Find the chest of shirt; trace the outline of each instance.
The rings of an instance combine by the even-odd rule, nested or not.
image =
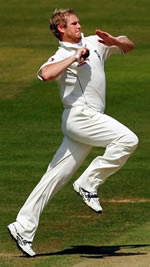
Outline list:
[[[69,68],[68,75],[70,75],[71,73],[75,73],[73,74],[76,75],[82,80],[87,80],[85,79],[91,80],[96,79],[96,80],[101,77],[104,73],[104,63],[102,58],[98,50],[97,49],[88,47],[90,52],[90,54],[87,60],[83,62],[79,63],[76,62],[72,64]]]

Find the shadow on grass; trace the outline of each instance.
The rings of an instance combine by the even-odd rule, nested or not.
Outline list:
[[[134,245],[127,245],[109,246],[95,246],[85,245],[73,246],[70,248],[60,251],[49,253],[37,254],[36,257],[48,256],[61,255],[73,255],[77,254],[81,256],[81,257],[94,258],[101,258],[113,256],[131,256],[140,255],[144,255],[147,253],[137,252],[133,252],[128,250],[150,246],[150,244],[136,244]],[[127,249],[128,251],[126,252],[119,251],[123,249]]]

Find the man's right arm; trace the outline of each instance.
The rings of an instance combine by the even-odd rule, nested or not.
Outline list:
[[[68,67],[74,62],[76,61],[76,59],[74,55],[72,56],[71,56],[67,58],[56,63],[49,64],[42,68],[40,72],[40,74],[41,78],[45,81],[50,81],[54,80]]]
[[[41,69],[40,74],[41,78],[45,81],[50,81],[54,80],[62,73],[73,63],[76,61],[81,61],[79,60],[83,57],[81,56],[86,53],[87,49],[85,48],[79,48],[76,53],[73,55],[65,59],[55,63],[49,64],[45,66]]]

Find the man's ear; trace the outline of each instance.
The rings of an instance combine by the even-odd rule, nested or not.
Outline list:
[[[64,33],[64,27],[59,24],[57,27],[57,29],[58,29],[60,33]]]

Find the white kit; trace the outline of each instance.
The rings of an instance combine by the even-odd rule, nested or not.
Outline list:
[[[95,158],[81,176],[77,179],[77,183],[86,190],[90,192],[97,192],[99,185],[103,183],[107,177],[111,175],[120,169],[137,146],[138,140],[135,134],[119,122],[109,116],[104,114],[105,106],[105,88],[106,84],[105,79],[104,62],[111,54],[123,52],[116,46],[106,46],[98,42],[99,37],[96,35],[85,37],[82,34],[82,39],[80,43],[76,44],[72,44],[65,42],[59,42],[60,46],[57,51],[40,69],[38,73],[39,79],[42,79],[40,75],[40,71],[44,66],[58,62],[76,53],[77,49],[83,47],[87,47],[90,52],[88,59],[81,63],[75,62],[60,75],[57,80],[60,90],[60,96],[64,106],[64,111],[62,117],[62,130],[64,134],[64,138],[62,143],[48,167],[46,172],[39,183],[30,195],[18,214],[16,224],[20,234],[27,240],[32,242],[39,223],[40,214],[47,203],[66,183],[73,175],[87,156],[93,147],[106,147],[104,155]]]

